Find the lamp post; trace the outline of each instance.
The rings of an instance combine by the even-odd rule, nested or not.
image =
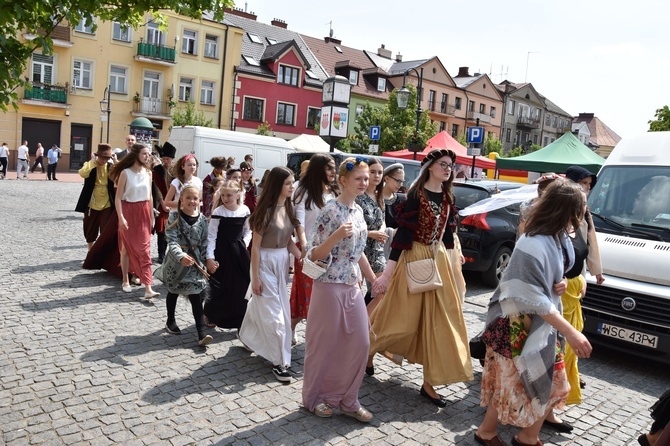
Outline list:
[[[352,85],[347,78],[339,75],[335,75],[326,79],[323,83],[323,87],[322,98],[323,106],[321,110],[319,135],[329,142],[330,146],[330,152],[333,152],[336,143],[347,136],[350,97]]]
[[[111,101],[111,86],[107,86],[104,92],[103,98],[100,102],[100,109],[102,113],[106,112],[107,116],[107,124],[106,143],[109,144],[110,127],[110,123],[111,107],[110,109]]]
[[[407,69],[403,74],[403,85],[401,89],[396,92],[397,104],[400,109],[406,109],[408,105],[411,92],[406,87],[406,76],[410,71],[414,71],[418,77],[417,92],[417,100],[415,137],[418,137],[421,116],[422,112],[421,103],[421,97],[423,74],[423,67],[418,71],[414,68]],[[409,149],[413,151],[413,159],[416,160],[416,153],[420,148],[414,144],[414,146],[410,145]]]

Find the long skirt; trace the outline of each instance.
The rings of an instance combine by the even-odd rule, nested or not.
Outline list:
[[[508,424],[522,428],[528,427],[544,417],[548,409],[552,408],[563,409],[570,387],[566,375],[563,361],[556,362],[554,366],[551,392],[547,405],[541,405],[538,398],[530,400],[524,389],[522,380],[513,360],[494,352],[491,348],[487,346],[485,362],[481,385],[481,406],[487,406],[492,405],[496,408],[499,422],[503,424]]]
[[[314,281],[313,298],[308,318],[305,338],[306,350],[305,354],[303,388],[302,393],[304,407],[312,412],[317,404],[323,402],[345,411],[357,411],[360,407],[358,392],[362,382],[369,351],[369,324],[363,295],[358,287],[344,284],[325,283]]]
[[[239,332],[240,340],[249,348],[275,365],[289,367],[291,363],[291,343],[292,337],[288,288],[289,251],[285,248],[270,249],[261,247],[260,252],[259,273],[263,289],[261,295],[253,294],[247,305],[247,310]]]
[[[405,261],[409,262],[433,257],[433,247],[414,242],[411,249],[403,251],[395,267],[385,297],[371,315],[370,352],[386,352],[406,358],[409,362],[423,365],[425,381],[432,385],[443,385],[459,382],[471,381],[473,376],[468,337],[462,310],[462,303],[455,285],[455,278],[443,244],[440,242],[435,261],[444,285],[438,289],[417,294],[409,294],[407,282]]]
[[[583,329],[584,323],[581,305],[581,297],[580,293],[585,280],[583,276],[580,275],[574,278],[568,279],[568,284],[566,292],[561,296],[563,307],[563,316],[574,328],[581,332]],[[571,388],[570,393],[567,399],[567,404],[581,404],[582,400],[579,371],[578,366],[578,358],[570,345],[566,342],[564,359],[567,378]]]
[[[303,261],[297,258],[294,263],[294,273],[290,296],[291,318],[294,319],[306,319],[308,316],[308,312],[312,291],[313,283],[313,279],[303,274]]]
[[[460,259],[460,253],[455,249],[447,249],[446,251],[451,265],[454,276],[456,289],[461,300],[463,303],[465,298],[466,292],[466,283],[462,271],[462,265]]]
[[[151,232],[153,220],[153,209],[150,201],[132,202],[122,201],[122,207],[123,215],[127,222],[129,230],[124,230],[119,225],[119,251],[123,245],[128,253],[129,259],[130,269],[135,271],[143,285],[151,285],[153,282],[152,278],[151,259]]]

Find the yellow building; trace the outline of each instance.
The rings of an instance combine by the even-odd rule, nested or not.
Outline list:
[[[234,80],[234,64],[240,60],[243,30],[225,23],[217,23],[205,14],[200,22],[167,11],[168,29],[161,32],[148,14],[144,26],[136,30],[123,28],[117,22],[99,22],[95,32],[83,22],[74,26],[58,25],[52,34],[54,44],[53,55],[44,55],[38,50],[27,63],[25,78],[32,83],[32,88],[19,91],[18,112],[11,109],[0,116],[0,141],[7,142],[11,149],[10,168],[16,165],[16,148],[26,139],[33,155],[39,142],[47,150],[55,144],[64,149],[58,170],[77,170],[100,142],[108,142],[114,147],[125,147],[125,135],[131,132],[130,123],[138,117],[148,118],[154,126],[154,131],[138,132],[138,138],[147,142],[162,143],[168,139],[174,107],[186,106],[186,100],[193,100],[196,108],[221,128],[230,129]],[[25,40],[33,40],[35,36],[24,34]]]

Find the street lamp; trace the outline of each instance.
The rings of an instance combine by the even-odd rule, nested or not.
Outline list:
[[[328,77],[323,83],[322,98],[323,106],[321,110],[319,135],[329,142],[330,146],[330,152],[333,152],[336,143],[347,136],[349,108],[351,89],[352,86],[348,79],[339,75]]]
[[[405,110],[408,105],[411,92],[406,87],[406,76],[410,71],[414,71],[418,77],[417,92],[417,107],[416,112],[417,116],[416,121],[415,137],[418,137],[419,132],[420,120],[422,112],[421,105],[421,95],[423,75],[423,67],[418,71],[414,68],[407,69],[403,74],[403,85],[401,89],[396,92],[397,102],[398,108]],[[409,149],[413,152],[413,159],[416,160],[416,152],[421,149],[416,145],[410,145]]]
[[[107,116],[107,124],[106,143],[109,144],[110,124],[110,120],[111,110],[110,106],[111,100],[111,86],[107,86],[104,92],[103,98],[100,102],[100,109],[102,113],[106,112]]]

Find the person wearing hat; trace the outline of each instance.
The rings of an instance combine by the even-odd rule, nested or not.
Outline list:
[[[158,256],[157,263],[162,263],[167,247],[167,242],[165,234],[165,230],[170,208],[165,205],[164,198],[167,194],[169,186],[173,179],[171,172],[174,158],[176,154],[176,147],[166,141],[162,147],[156,145],[155,148],[161,159],[161,163],[157,164],[153,167],[152,184],[154,203],[154,208],[158,213],[154,223],[154,230],[157,235],[157,242]]]
[[[111,146],[107,144],[99,144],[97,152],[92,154],[91,160],[87,161],[78,172],[84,180],[84,185],[76,206],[75,211],[84,213],[83,227],[84,234],[89,250],[109,221],[114,212],[114,203],[115,193],[114,184],[109,178],[109,165],[113,158],[113,154]]]
[[[588,194],[595,185],[597,180],[597,176],[586,169],[580,166],[570,166],[566,171],[565,176],[574,182],[579,184],[582,188]]]
[[[434,386],[473,380],[472,364],[469,352],[467,332],[462,310],[462,303],[456,287],[451,265],[445,249],[454,247],[443,244],[443,233],[448,227],[449,215],[455,212],[453,188],[455,153],[447,149],[434,149],[422,160],[420,173],[409,189],[406,202],[399,206],[397,220],[399,226],[391,246],[392,250],[384,272],[373,285],[373,294],[387,293],[370,316],[371,332],[376,334],[371,340],[370,353],[383,352],[398,361],[400,356],[409,362],[423,365],[423,382],[419,395],[439,407],[446,407],[447,401],[435,391]],[[409,292],[406,263],[433,258],[443,284],[436,289],[413,294]],[[366,367],[373,366],[371,359]]]

